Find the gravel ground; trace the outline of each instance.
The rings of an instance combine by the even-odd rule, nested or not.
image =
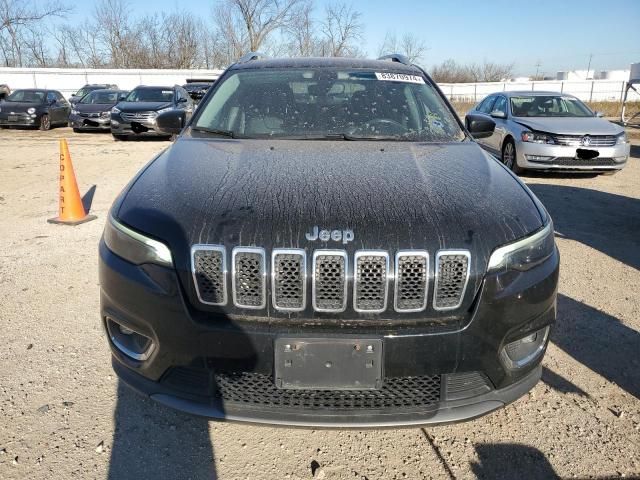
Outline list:
[[[109,350],[98,320],[97,245],[111,201],[136,171],[168,142],[114,142],[110,135],[74,134],[67,128],[48,132],[0,130],[0,422],[0,479],[32,479],[223,478],[332,479],[622,477],[640,477],[640,222],[640,141],[634,140],[633,157],[624,171],[612,177],[530,176],[525,178],[554,217],[562,259],[558,324],[544,362],[544,378],[525,398],[489,416],[464,424],[418,429],[350,431],[275,428],[210,422],[172,411],[140,397],[121,386],[111,370]],[[93,194],[91,210],[99,219],[74,228],[47,224],[46,219],[56,215],[58,137],[68,137],[80,189]]]

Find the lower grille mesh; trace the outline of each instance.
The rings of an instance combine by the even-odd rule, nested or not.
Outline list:
[[[469,258],[467,254],[459,253],[439,254],[437,258],[436,287],[434,299],[434,308],[439,309],[445,309],[456,308],[461,302],[467,280]]]
[[[217,387],[215,396],[225,401],[262,406],[284,407],[306,409],[331,409],[338,410],[399,408],[422,407],[436,404],[440,399],[440,375],[388,378],[380,390],[353,390],[339,391],[317,390],[288,390],[276,388],[272,376],[253,373],[236,373],[238,374],[214,375]]]
[[[211,304],[216,304],[220,305],[226,302],[224,270],[224,251],[207,249],[194,250],[193,257],[193,264],[194,278],[196,282],[201,301]]]

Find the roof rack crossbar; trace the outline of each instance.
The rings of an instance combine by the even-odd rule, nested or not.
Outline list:
[[[411,63],[408,57],[404,55],[397,53],[393,53],[391,54],[385,55],[378,58],[378,60],[381,60],[394,62],[401,63],[405,65],[411,65]]]
[[[249,52],[241,57],[237,62],[238,63],[245,63],[250,61],[263,59],[268,58],[268,56],[262,53],[258,52]]]

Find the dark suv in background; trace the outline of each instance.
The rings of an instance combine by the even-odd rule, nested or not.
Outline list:
[[[110,89],[117,90],[118,86],[114,84],[86,84],[69,98],[69,102],[73,105],[81,99],[87,94],[95,90],[106,89]]]
[[[172,87],[154,86],[138,86],[128,94],[126,98],[111,109],[111,119],[110,124],[112,133],[115,139],[123,140],[133,136],[168,136],[165,132],[158,131],[156,127],[156,119],[159,114],[174,110],[184,113],[185,118],[190,118],[194,108],[194,102],[183,87],[176,85]]]
[[[200,102],[209,89],[213,84],[214,80],[209,81],[188,81],[183,87],[189,94],[196,104]]]
[[[40,89],[20,89],[13,92],[4,100],[0,102],[0,126],[4,127],[15,126],[38,127],[42,130],[48,130],[55,126],[66,125],[70,111],[70,105],[59,91]]]
[[[69,119],[69,124],[75,132],[82,131],[110,131],[110,122],[111,110],[117,103],[125,98],[129,92],[121,90],[95,90],[89,93],[73,106]]]

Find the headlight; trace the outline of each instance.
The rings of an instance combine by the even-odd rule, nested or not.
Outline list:
[[[158,265],[171,267],[173,265],[171,252],[166,245],[158,241],[145,236],[129,228],[115,220],[110,214],[106,224],[103,236],[106,245],[112,252],[126,260],[137,265],[148,263],[153,263]]]
[[[114,107],[111,109],[111,113],[118,114],[122,111],[116,107]]]
[[[79,113],[77,110],[73,109],[71,110],[71,114],[76,115],[80,114]]]
[[[110,113],[109,111],[104,111],[106,112],[101,112],[101,117],[109,117]]]
[[[32,107],[30,108],[28,108],[27,111],[28,114],[34,114],[36,111],[36,109]]]
[[[616,144],[626,144],[628,141],[628,136],[627,138],[626,132],[621,132],[623,133],[618,134],[616,138]]]
[[[161,109],[156,112],[158,115],[165,112],[172,110],[173,110],[173,107],[168,107]]]
[[[540,133],[525,131],[527,132],[522,132],[521,137],[522,141],[531,143],[548,144],[556,144],[555,140],[552,136]]]
[[[553,254],[555,246],[553,223],[550,221],[543,229],[530,236],[507,245],[497,248],[493,253],[490,258],[488,266],[488,271],[504,271],[511,270],[526,271],[538,265],[547,259]]]

